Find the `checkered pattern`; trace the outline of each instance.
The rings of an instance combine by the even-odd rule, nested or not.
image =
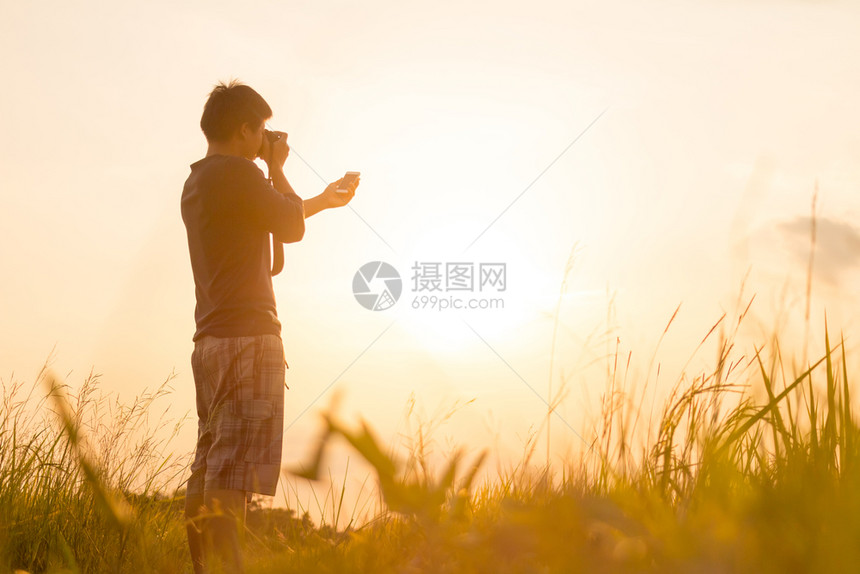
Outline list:
[[[204,490],[225,489],[259,493],[274,496],[280,470],[284,409],[285,363],[282,340],[276,334],[229,338],[204,337],[196,342],[192,357],[192,366],[196,389],[198,420],[198,441],[187,489],[188,495],[200,495]]]

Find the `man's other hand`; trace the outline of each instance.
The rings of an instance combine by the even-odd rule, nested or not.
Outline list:
[[[344,178],[342,178],[328,185],[322,194],[325,199],[327,207],[340,207],[345,205],[351,201],[355,194],[355,191],[358,186],[361,178],[357,177],[347,188],[347,192],[339,192],[337,191]]]
[[[287,143],[287,133],[283,132],[271,132],[281,137],[278,140],[271,144],[266,141],[264,141],[263,146],[264,159],[270,169],[275,168],[282,168],[289,154],[289,146]],[[267,139],[264,135],[264,140],[268,140]]]

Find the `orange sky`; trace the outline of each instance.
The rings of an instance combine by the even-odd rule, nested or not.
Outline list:
[[[285,172],[300,195],[310,197],[332,181],[349,169],[363,172],[354,208],[321,213],[309,221],[304,242],[287,247],[287,269],[274,280],[290,367],[287,420],[298,415],[349,366],[334,388],[344,388],[344,413],[361,413],[392,438],[411,392],[429,413],[456,400],[477,399],[448,422],[450,436],[471,444],[498,444],[516,454],[547,408],[529,387],[546,397],[554,307],[572,246],[581,246],[562,311],[555,375],[577,373],[560,412],[573,428],[585,433],[589,406],[606,382],[581,366],[606,354],[606,340],[587,336],[605,329],[612,296],[610,327],[644,364],[678,303],[683,311],[663,348],[665,362],[681,364],[722,311],[732,309],[744,272],[753,268],[746,291],[760,293],[757,314],[768,325],[776,299],[797,312],[802,301],[808,248],[805,221],[817,179],[821,222],[815,286],[817,318],[826,305],[832,321],[850,328],[857,316],[860,119],[855,103],[860,100],[860,8],[850,2],[429,2],[314,2],[278,3],[104,3],[10,4],[0,21],[2,138],[0,152],[0,378],[30,380],[55,346],[54,369],[74,384],[94,367],[106,388],[129,397],[176,372],[173,406],[178,415],[194,407],[189,360],[195,299],[178,199],[190,164],[206,152],[197,121],[212,83],[235,76],[255,87],[276,110],[272,125],[288,132],[293,151]],[[412,309],[410,268],[415,261],[505,261],[509,279],[504,310],[433,314]],[[360,265],[371,260],[387,260],[405,276],[403,298],[388,312],[367,312],[351,296],[352,277]],[[317,423],[314,406],[288,432],[287,458],[298,458]],[[579,442],[559,421],[552,426],[559,453]],[[534,181],[531,186],[468,251],[463,249]],[[559,154],[603,111],[603,115],[554,163]],[[179,443],[191,449],[193,429]]]

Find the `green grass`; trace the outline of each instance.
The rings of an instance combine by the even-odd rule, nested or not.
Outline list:
[[[776,338],[743,354],[728,335],[719,339],[714,365],[696,376],[682,375],[656,419],[649,418],[642,398],[624,387],[618,366],[611,370],[590,449],[554,469],[533,465],[534,439],[521,464],[490,479],[479,478],[487,452],[469,455],[460,450],[438,471],[424,459],[423,435],[403,461],[391,457],[368,423],[351,429],[330,412],[325,418],[325,431],[301,474],[311,479],[325,472],[325,451],[332,438],[341,437],[373,467],[385,509],[372,520],[336,531],[288,510],[253,507],[246,532],[250,572],[454,572],[844,572],[860,562],[860,436],[851,405],[851,387],[843,341],[824,336],[823,353],[807,366],[793,370],[783,358]],[[188,458],[173,458],[170,440],[156,441],[154,436],[165,436],[163,417],[150,420],[167,387],[124,406],[97,391],[97,379],[89,378],[74,397],[46,374],[35,387],[5,386],[0,413],[0,569],[34,572],[188,572],[181,494],[166,490],[187,470]],[[333,518],[342,512],[343,490],[332,490],[327,497]],[[719,321],[704,340],[724,332]]]

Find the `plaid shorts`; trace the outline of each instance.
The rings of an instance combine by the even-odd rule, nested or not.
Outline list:
[[[280,472],[284,411],[285,361],[282,340],[277,334],[229,338],[204,337],[196,342],[192,356],[192,367],[196,390],[196,404],[198,416],[198,436],[195,455],[187,488],[187,495],[202,495],[204,491],[221,489],[255,492],[274,497]]]

